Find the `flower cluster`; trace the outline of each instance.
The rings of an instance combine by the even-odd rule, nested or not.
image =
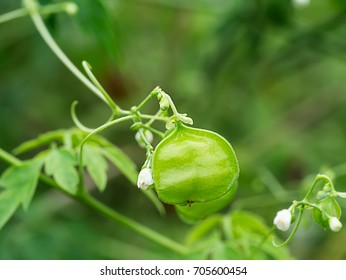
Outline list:
[[[275,246],[282,246],[286,244],[291,240],[299,226],[304,211],[308,209],[312,209],[312,217],[315,223],[325,229],[329,229],[334,232],[339,232],[342,228],[342,224],[340,221],[341,213],[341,209],[336,199],[337,197],[342,198],[346,198],[346,193],[336,191],[332,181],[328,176],[320,174],[316,176],[315,180],[302,201],[293,201],[292,205],[289,208],[278,211],[273,221],[274,224],[277,229],[283,231],[287,231],[295,220],[295,213],[298,212],[298,217],[292,232],[283,244],[277,245],[273,242]],[[318,191],[318,192],[314,189],[322,183],[323,181],[322,190]]]

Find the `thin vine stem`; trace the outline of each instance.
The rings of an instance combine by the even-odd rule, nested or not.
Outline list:
[[[72,5],[73,5],[74,9],[78,9],[75,3],[71,2],[65,2],[63,3],[59,3],[47,5],[40,8],[40,13],[43,14],[48,15],[53,13],[68,12],[68,7]],[[30,15],[30,13],[29,9],[25,8],[20,8],[1,15],[0,18],[0,24],[26,16]]]
[[[169,119],[170,118],[156,115],[140,114],[139,112],[138,116],[143,119],[148,119],[153,120],[151,119],[156,120],[163,121],[165,122],[169,120]]]
[[[313,183],[313,184],[304,198],[304,200],[307,200],[308,198],[312,193],[317,184],[322,180],[326,182],[326,183],[330,185],[334,192],[335,190],[334,186],[331,180],[328,176],[322,174],[318,174],[315,179]]]
[[[22,17],[29,15],[29,13],[27,9],[25,8],[21,8],[7,13],[0,16],[0,24]]]
[[[21,160],[20,160],[11,154],[0,148],[0,159],[1,159],[7,163],[11,165],[16,166],[20,165],[22,163]]]
[[[28,10],[31,18],[36,28],[40,34],[43,39],[50,48],[54,53],[69,70],[88,88],[97,96],[112,108],[109,104],[107,100],[95,85],[83,74],[80,71],[70,60],[60,48],[47,29],[44,23],[40,14],[40,7],[36,0],[24,0],[23,4]]]
[[[106,123],[102,125],[88,134],[82,141],[80,146],[79,153],[79,170],[80,184],[79,189],[80,193],[84,193],[83,188],[84,175],[83,166],[83,150],[84,146],[89,139],[89,138],[98,133],[115,124],[117,124],[128,120],[132,120],[133,118],[133,116],[125,116]]]
[[[155,87],[150,93],[139,105],[135,107],[136,111],[137,111],[141,110],[143,106],[156,96],[157,96],[160,89],[159,87]]]
[[[122,111],[120,109],[102,86],[91,71],[92,69],[91,65],[86,61],[84,61],[83,60],[82,65],[89,78],[92,82],[94,84],[104,97],[109,105],[112,109],[114,113],[114,115],[117,115],[119,111]]]

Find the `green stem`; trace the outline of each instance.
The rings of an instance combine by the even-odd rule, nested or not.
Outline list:
[[[164,133],[163,133],[160,131],[151,127],[151,126],[146,125],[148,124],[143,124],[142,128],[143,126],[143,128],[148,130],[160,137],[162,140],[164,137]]]
[[[174,103],[171,98],[168,94],[164,93],[168,99],[170,106],[172,111],[175,116],[178,116],[179,114],[176,108]]]
[[[74,65],[60,48],[55,41],[47,29],[45,25],[39,12],[40,8],[39,4],[34,0],[26,0],[22,3],[28,10],[35,26],[43,39],[55,54],[70,71],[88,88],[102,100],[108,105],[109,105],[106,99],[96,86],[82,74],[78,68]]]
[[[0,148],[0,159],[1,159],[7,163],[11,165],[16,166],[20,165],[22,162],[18,159],[9,153],[4,150]]]
[[[312,193],[318,182],[322,180],[324,181],[331,186],[332,190],[335,191],[334,185],[333,184],[331,180],[328,176],[322,174],[318,174],[315,179],[312,186],[311,187],[306,195],[303,200],[307,201],[308,198]]]
[[[30,11],[26,8],[21,8],[4,14],[0,16],[0,24],[9,21],[22,17],[30,15]],[[66,12],[66,7],[71,4],[73,3],[69,2],[66,2],[64,3],[60,3],[48,5],[40,8],[40,13],[43,14],[49,14],[62,12]]]
[[[169,119],[170,118],[156,115],[140,114],[139,112],[138,116],[143,119],[148,119],[153,120],[151,119],[156,120],[163,121],[165,122],[169,120]]]
[[[149,228],[121,214],[105,205],[88,194],[84,192],[77,195],[73,195],[61,189],[59,185],[54,181],[50,178],[41,173],[40,180],[64,193],[73,199],[77,200],[93,209],[98,213],[110,219],[131,229],[146,238],[158,244],[179,254],[183,255],[188,253],[188,248]],[[23,163],[22,161],[0,148],[0,159],[12,165],[17,166]]]
[[[98,81],[94,75],[91,70],[92,69],[90,64],[88,62],[84,61],[82,63],[83,67],[89,78],[102,94],[113,111],[115,116],[122,110],[117,106],[113,100],[106,91],[101,85]]]
[[[79,153],[79,174],[80,182],[79,191],[83,193],[83,187],[82,189],[84,179],[83,164],[83,150],[84,146],[90,137],[98,133],[111,126],[115,124],[120,123],[124,121],[131,120],[133,119],[133,116],[125,116],[106,123],[103,125],[102,125],[88,134],[83,140],[81,143]]]
[[[151,91],[149,95],[137,106],[135,108],[137,112],[139,112],[145,104],[149,102],[150,100],[156,96],[157,96],[159,89],[159,87],[156,87],[155,89]]]
[[[104,216],[109,218],[129,228],[150,240],[162,246],[182,255],[187,254],[187,248],[184,246],[142,225],[117,212],[96,200],[92,197],[86,194],[78,199],[83,202],[96,211]]]
[[[27,16],[29,13],[27,9],[23,8],[22,8],[4,14],[0,16],[0,24],[8,21],[16,19],[22,17]]]
[[[82,131],[90,133],[94,131],[94,129],[92,129],[83,125],[79,120],[76,113],[76,106],[78,105],[78,101],[74,101],[71,106],[71,110],[70,110],[72,118],[73,121],[77,128],[78,128]]]

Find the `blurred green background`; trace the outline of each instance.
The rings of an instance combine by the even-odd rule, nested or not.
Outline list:
[[[338,190],[346,192],[346,77],[346,2],[342,0],[231,0],[170,1],[165,0],[78,0],[79,13],[73,17],[63,14],[46,17],[47,25],[61,47],[79,68],[84,59],[92,65],[95,74],[114,99],[124,108],[137,104],[158,84],[171,95],[179,110],[193,118],[195,126],[212,130],[221,134],[231,142],[238,156],[241,169],[238,194],[232,207],[252,211],[262,216],[270,226],[276,212],[289,206],[292,200],[301,199],[317,173],[332,169],[336,174],[335,184]],[[0,148],[10,151],[22,142],[47,131],[71,127],[70,105],[75,100],[81,101],[77,110],[81,120],[90,126],[95,126],[105,121],[109,113],[103,104],[68,71],[43,42],[28,17],[0,24]],[[39,189],[28,212],[19,211],[0,233],[0,259],[151,259],[174,258],[173,255],[130,231],[99,216],[83,206],[42,185]],[[190,227],[179,220],[173,209],[167,207],[167,216],[161,217],[147,199],[116,170],[112,170],[107,190],[102,195],[95,191],[95,195],[109,205],[143,223],[177,240],[182,240]],[[289,246],[292,256],[299,259],[346,259],[346,229],[337,234],[324,231],[313,223],[309,215],[305,215],[303,225]],[[140,167],[146,156],[134,140],[134,133],[124,125],[107,130],[104,135],[124,149]],[[0,0],[0,12],[4,13],[20,7],[20,0]],[[0,171],[7,167],[0,161]],[[42,5],[55,1],[45,0]],[[340,220],[346,224],[346,217]]]

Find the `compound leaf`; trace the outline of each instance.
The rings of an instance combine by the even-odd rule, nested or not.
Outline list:
[[[75,194],[77,191],[77,187],[79,180],[78,173],[76,169],[77,161],[75,157],[71,152],[64,148],[59,149],[53,148],[45,158],[45,171],[47,175],[52,176],[58,185],[64,190],[71,194]]]
[[[0,193],[0,230],[14,213],[21,203],[26,211],[30,203],[35,192],[39,177],[42,163],[41,161],[27,161],[20,165],[16,166],[12,166],[5,170],[0,179],[0,185],[3,189]]]

